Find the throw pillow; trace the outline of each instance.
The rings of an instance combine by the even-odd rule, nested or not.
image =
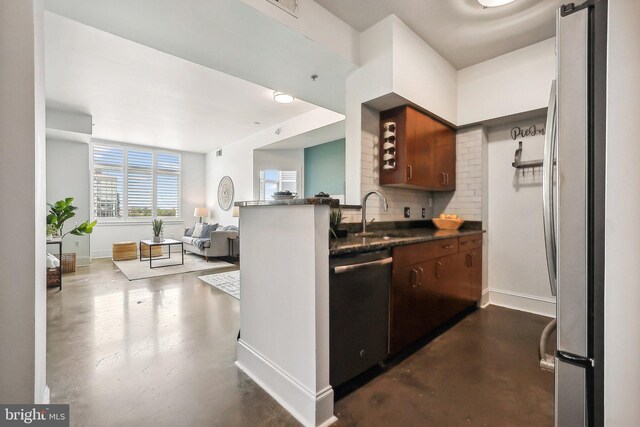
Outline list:
[[[215,224],[205,224],[201,233],[200,238],[210,238],[212,232],[216,230],[216,229],[218,225],[217,223]]]
[[[194,231],[196,224],[195,222],[190,228],[186,231],[185,236],[190,237],[191,237]]]
[[[195,238],[199,238],[201,237],[204,225],[203,223],[196,223],[195,226],[194,230],[191,236],[191,237]]]

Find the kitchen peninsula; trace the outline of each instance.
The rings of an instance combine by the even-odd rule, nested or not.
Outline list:
[[[338,200],[317,198],[287,200],[236,202],[240,209],[240,236],[243,253],[241,272],[241,306],[240,321],[241,337],[238,342],[238,358],[236,364],[304,424],[310,426],[328,425],[333,422],[333,385],[330,380],[330,259],[382,250],[394,254],[393,284],[407,279],[408,285],[399,288],[419,291],[415,297],[440,305],[455,300],[459,305],[448,311],[440,309],[440,319],[430,318],[407,334],[390,336],[389,353],[393,353],[428,332],[427,326],[432,327],[476,303],[479,298],[481,280],[480,259],[472,260],[482,244],[482,230],[472,227],[462,230],[437,230],[428,227],[373,231],[365,234],[353,233],[346,238],[329,240],[329,210],[338,206]],[[434,263],[434,276],[447,282],[438,295],[429,292],[426,264]],[[394,317],[394,292],[391,292],[391,334],[395,325],[402,325],[403,319]],[[477,266],[465,276],[464,267]]]

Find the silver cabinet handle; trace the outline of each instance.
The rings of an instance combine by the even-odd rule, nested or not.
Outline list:
[[[441,172],[441,185],[444,186],[446,185],[446,176],[444,172]]]
[[[335,274],[340,274],[353,271],[358,269],[367,267],[387,265],[392,263],[393,259],[392,257],[389,257],[379,260],[361,263],[334,267],[333,270]]]
[[[445,249],[450,249],[454,247],[454,245],[449,244],[447,245],[443,245],[442,248]]]
[[[412,165],[408,165],[407,167],[407,171],[408,175],[407,180],[411,180],[413,176]]]
[[[418,286],[420,286],[421,287],[423,283],[422,281],[424,272],[424,270],[422,267],[418,267]]]
[[[436,278],[440,279],[442,276],[442,270],[443,266],[442,262],[438,261],[436,263]]]
[[[553,185],[555,148],[557,136],[556,93],[556,81],[554,80],[552,85],[546,124],[543,166],[543,218],[545,245],[548,271],[550,282],[551,292],[555,297],[557,288],[556,255],[556,244],[554,214],[554,204],[553,200],[554,196]]]
[[[417,269],[412,269],[411,272],[411,285],[414,289],[415,288],[418,286],[418,276],[419,274]]]

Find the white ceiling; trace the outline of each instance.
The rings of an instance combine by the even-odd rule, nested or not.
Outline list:
[[[260,149],[271,150],[294,149],[302,149],[345,138],[345,121],[341,120],[332,124],[312,130],[308,132],[296,135],[292,137],[278,141],[269,145],[260,148]]]
[[[360,32],[368,28],[391,14],[395,14],[401,20],[457,69],[463,68],[501,55],[549,38],[555,36],[555,11],[569,0],[517,0],[511,4],[500,7],[485,9],[475,0],[315,0],[332,13]]]
[[[207,152],[319,107],[297,99],[292,104],[279,104],[273,101],[272,90],[116,36],[51,13],[46,13],[45,23],[46,85],[47,106],[86,113],[93,116],[93,137],[195,152]]]
[[[257,84],[294,95],[309,102],[341,113],[345,112],[345,82],[347,74],[356,66],[331,49],[323,47],[306,36],[239,0],[45,0],[45,10],[73,20],[158,50]],[[314,82],[309,77],[314,74],[321,76]]]

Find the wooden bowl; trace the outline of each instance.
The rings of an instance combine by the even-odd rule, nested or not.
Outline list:
[[[450,219],[432,218],[432,221],[437,228],[443,230],[455,230],[459,229],[464,222],[464,220],[459,218],[457,219]]]

